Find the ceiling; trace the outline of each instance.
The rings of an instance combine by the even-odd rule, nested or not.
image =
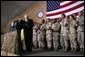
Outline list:
[[[32,7],[29,5],[33,5],[36,1],[1,1],[1,28],[5,22],[10,18],[22,11],[27,7]]]

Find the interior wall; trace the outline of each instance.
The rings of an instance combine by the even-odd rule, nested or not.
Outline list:
[[[31,6],[26,8],[28,9],[26,9],[22,12],[18,14],[14,17],[10,18],[4,25],[1,29],[2,33],[10,32],[9,31],[9,29],[11,22],[17,19],[24,19],[23,15],[24,16],[26,14],[30,15],[29,16],[29,18],[33,19],[34,22],[41,23],[42,18],[43,19],[46,19],[46,1],[37,1],[35,4],[31,5],[29,5]],[[41,11],[43,12],[43,17],[41,18],[38,17],[38,12]]]

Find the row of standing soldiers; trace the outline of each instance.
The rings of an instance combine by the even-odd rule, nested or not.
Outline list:
[[[43,49],[47,48],[49,50],[53,49],[58,51],[59,50],[66,51],[66,52],[70,50],[70,51],[75,52],[79,51],[77,50],[83,51],[84,49],[84,18],[83,11],[79,12],[77,17],[73,15],[71,15],[68,17],[65,16],[65,14],[61,14],[61,19],[63,20],[59,21],[59,19],[52,19],[54,20],[47,19],[46,22],[43,20],[42,24],[34,23],[33,32],[33,44],[34,48],[39,48]]]

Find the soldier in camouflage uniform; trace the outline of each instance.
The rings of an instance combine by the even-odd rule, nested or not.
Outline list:
[[[60,33],[60,25],[55,18],[52,25],[53,35],[53,44],[54,50],[59,50],[59,41],[60,37],[59,39]]]
[[[38,46],[40,49],[41,47],[41,32],[40,28],[41,24],[38,23],[38,27],[37,34]]]
[[[80,49],[81,53],[84,49],[84,18],[83,11],[82,11],[78,13],[79,17],[77,19],[78,25],[79,25],[77,29],[77,34],[78,32],[77,39]]]
[[[61,33],[60,40],[61,46],[63,51],[68,51],[68,46],[69,48],[68,42],[68,38],[69,40],[68,35],[68,27],[66,26],[68,26],[67,22],[67,18],[65,18],[65,14],[62,14],[61,17],[63,19],[60,23],[61,27]]]
[[[33,44],[34,48],[37,48],[38,46],[37,34],[38,27],[36,22],[35,24],[34,22],[33,31]]]
[[[44,49],[45,47],[45,24],[43,19],[42,22],[42,23],[40,27],[40,42],[39,40],[41,48]]]
[[[73,15],[69,16],[70,18],[70,31],[69,29],[70,33],[70,41],[71,47],[71,51],[76,52],[77,50],[77,35],[76,31],[77,33],[76,29],[77,23],[74,16]]]
[[[51,23],[50,19],[47,19],[46,28],[46,35],[47,47],[49,51],[52,47],[52,27],[51,29],[52,25],[52,21]]]

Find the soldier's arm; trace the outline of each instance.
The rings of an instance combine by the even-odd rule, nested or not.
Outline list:
[[[80,24],[82,27],[84,24],[84,18],[82,16]]]
[[[63,19],[60,23],[61,26],[63,23]]]
[[[57,31],[61,30],[60,29],[60,24],[58,22]]]
[[[60,25],[57,23],[56,22],[55,27],[52,27],[53,31],[59,31],[60,27],[59,29]]]
[[[49,29],[52,30],[52,24],[51,22]]]
[[[77,29],[77,22],[75,20],[73,23],[74,28]]]

